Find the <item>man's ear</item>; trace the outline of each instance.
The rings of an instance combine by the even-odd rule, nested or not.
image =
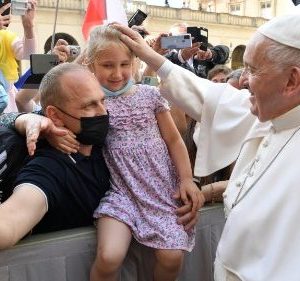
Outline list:
[[[52,120],[52,121],[56,126],[63,127],[64,125],[64,123],[61,117],[62,115],[62,113],[54,106],[51,105],[47,106],[45,111],[45,115]]]
[[[300,102],[300,68],[295,66],[291,68],[291,72],[289,78],[286,88],[286,90],[289,96],[293,96],[294,98]]]

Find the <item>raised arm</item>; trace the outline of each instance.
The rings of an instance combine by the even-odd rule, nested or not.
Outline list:
[[[22,135],[26,136],[27,142],[27,146],[29,155],[33,155],[35,151],[38,139],[41,135],[45,136],[50,135],[62,136],[66,135],[70,132],[63,128],[56,127],[50,119],[43,116],[39,114],[31,113],[6,113],[0,115],[0,125],[10,128],[15,129]]]
[[[219,86],[207,80],[198,77],[189,71],[179,66],[173,64],[164,57],[153,50],[138,33],[125,26],[117,24],[113,26],[122,33],[121,40],[141,59],[161,77],[161,91],[162,95],[183,110],[195,120],[200,121],[201,119],[202,106],[204,102],[204,95],[209,91],[220,92],[220,90],[215,91],[215,88]],[[222,87],[224,90],[224,85]]]

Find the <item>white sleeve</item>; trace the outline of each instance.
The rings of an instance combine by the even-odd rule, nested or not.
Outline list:
[[[14,188],[13,192],[14,192],[22,188],[29,188],[27,187],[33,188],[39,191],[43,196],[45,200],[46,207],[46,211],[48,211],[48,200],[46,195],[42,189],[35,185],[31,183],[23,183],[18,185]]]
[[[161,94],[184,111],[192,118],[201,123],[200,128],[200,134],[196,136],[197,148],[197,153],[194,173],[197,176],[205,176],[227,166],[236,160],[242,144],[257,119],[250,111],[249,92],[246,90],[238,90],[226,83],[214,83],[206,79],[200,78],[189,71],[171,63],[167,60],[158,71],[158,75],[162,78],[161,87]]]

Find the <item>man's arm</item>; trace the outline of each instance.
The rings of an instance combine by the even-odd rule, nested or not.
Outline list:
[[[33,155],[36,148],[36,144],[38,139],[41,135],[45,136],[50,135],[64,136],[64,135],[68,134],[68,130],[61,128],[56,127],[50,119],[45,117],[41,115],[40,116],[41,112],[37,112],[40,114],[30,113],[6,113],[0,115],[0,125],[17,130],[20,134],[26,136],[27,142],[27,146],[29,155]]]
[[[15,121],[17,118],[18,117],[24,113],[15,112],[11,112],[9,113],[4,113],[0,115],[0,125],[9,128],[14,129],[15,127]]]
[[[15,128],[21,135],[26,135],[28,152],[31,157],[34,153],[36,148],[36,144],[38,140],[41,135],[47,138],[47,135],[63,136],[68,134],[68,130],[61,128],[56,127],[53,122],[48,118],[37,114],[30,113],[26,114],[19,115],[15,122]]]
[[[44,194],[37,188],[30,184],[21,184],[16,190],[5,202],[0,205],[0,249],[5,249],[13,246],[28,233],[32,230],[35,225],[41,220],[47,211],[47,203]]]

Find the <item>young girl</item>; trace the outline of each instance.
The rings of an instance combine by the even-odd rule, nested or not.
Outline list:
[[[134,85],[132,77],[134,57],[130,50],[120,41],[120,33],[111,26],[99,26],[92,31],[86,52],[86,64],[98,79],[107,98],[105,104],[108,110],[110,118],[110,126],[105,148],[103,153],[111,174],[111,189],[100,203],[94,214],[95,218],[99,218],[97,223],[98,229],[98,243],[97,256],[91,271],[91,281],[118,280],[119,270],[126,255],[132,236],[139,242],[155,249],[156,263],[154,274],[154,280],[168,281],[176,279],[183,260],[183,250],[191,251],[194,245],[195,230],[186,231],[182,225],[177,224],[175,211],[180,205],[192,203],[195,212],[203,204],[203,197],[193,182],[191,169],[187,152],[183,142],[170,116],[167,102],[161,97],[157,88],[144,85]],[[175,192],[180,195],[175,199]]]

